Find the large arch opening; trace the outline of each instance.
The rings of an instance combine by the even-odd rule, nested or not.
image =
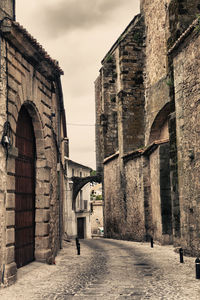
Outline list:
[[[152,209],[152,225],[154,238],[158,240],[162,243],[167,244],[172,242],[172,207],[171,194],[170,171],[170,154],[169,135],[169,131],[168,120],[170,112],[170,105],[168,102],[159,112],[156,117],[152,125],[150,134],[149,143],[155,143],[156,146],[151,154],[149,158],[150,168],[151,195]]]
[[[167,103],[158,113],[154,120],[153,124],[152,124],[150,133],[149,142],[150,143],[154,142],[155,140],[168,139],[169,139],[168,122],[168,118],[171,110],[170,105],[170,103]]]
[[[90,182],[90,183],[94,182],[101,183],[102,181],[102,179],[100,175],[95,175],[97,176],[80,177],[76,177],[74,176],[72,177],[73,185],[73,189],[72,204],[72,208],[74,211],[75,207],[76,198],[78,194],[85,185]]]
[[[18,150],[18,156],[15,161],[15,261],[18,268],[23,266],[34,260],[35,256],[34,254],[35,250],[35,162],[36,158],[35,139],[34,131],[33,127],[32,120],[25,106],[22,107],[19,113],[16,130],[16,147]]]

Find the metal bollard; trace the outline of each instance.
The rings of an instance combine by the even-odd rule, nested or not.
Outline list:
[[[196,271],[196,279],[200,279],[200,259],[197,257],[196,261],[195,259]]]
[[[153,248],[154,242],[153,243],[153,238],[151,236],[151,248]]]
[[[77,246],[77,255],[80,255],[80,243],[78,243]]]
[[[180,263],[184,263],[183,256],[183,249],[181,248],[179,249],[180,259]]]
[[[80,243],[78,237],[76,237],[76,245],[77,251],[77,255],[80,255]]]

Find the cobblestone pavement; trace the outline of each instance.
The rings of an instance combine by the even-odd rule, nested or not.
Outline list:
[[[184,257],[184,264],[179,264],[179,254],[175,253],[173,246],[163,246],[155,245],[152,249],[148,243],[139,243],[107,239],[94,239],[92,240],[81,240],[81,254],[79,257],[76,251],[75,242],[65,242],[63,247],[56,259],[56,265],[50,265],[34,262],[18,270],[18,279],[16,284],[4,289],[0,289],[0,300],[14,300],[18,299],[22,300],[65,299],[81,300],[82,299],[96,300],[123,299],[146,299],[187,300],[200,299],[200,280],[195,279],[195,258],[188,257]]]

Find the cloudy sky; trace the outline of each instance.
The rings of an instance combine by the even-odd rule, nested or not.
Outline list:
[[[22,25],[40,42],[53,59],[58,60],[61,67],[65,73],[62,77],[62,82],[67,123],[68,136],[70,140],[70,158],[80,163],[95,168],[95,113],[94,90],[94,82],[98,75],[102,59],[134,16],[139,12],[139,0],[36,0],[32,1],[22,0],[16,0],[16,19]]]

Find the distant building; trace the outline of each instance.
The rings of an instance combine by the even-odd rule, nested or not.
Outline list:
[[[65,232],[68,238],[72,238],[76,237],[83,238],[91,238],[91,224],[90,203],[90,183],[88,183],[81,188],[77,196],[73,202],[73,177],[78,177],[82,178],[90,176],[92,169],[88,167],[78,163],[66,158],[65,161],[67,171],[66,184],[66,197],[64,205],[64,214]]]
[[[100,183],[94,183],[92,184],[91,185],[91,198],[95,198],[96,200],[96,196],[98,198],[97,196],[102,199],[102,184]]]
[[[91,185],[91,225],[92,235],[97,235],[95,234],[102,235],[103,235],[103,232],[102,232],[104,224],[103,223],[103,206],[104,204],[102,196],[102,184],[95,184],[95,183]]]

